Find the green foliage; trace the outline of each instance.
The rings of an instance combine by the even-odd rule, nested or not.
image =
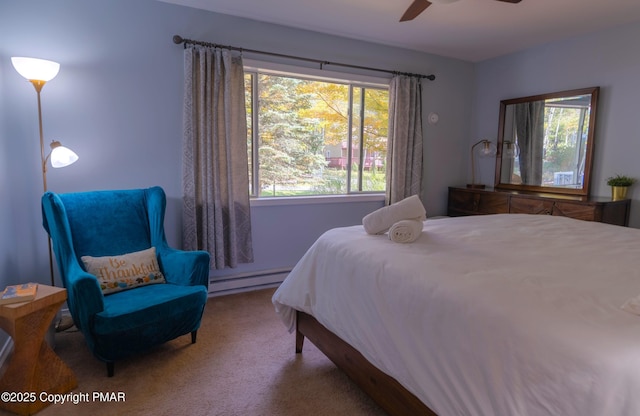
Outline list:
[[[259,189],[253,191],[256,195],[267,196],[330,194],[343,194],[347,192],[346,171],[328,167],[327,155],[345,158],[349,139],[353,141],[354,159],[361,150],[369,159],[386,160],[388,120],[388,91],[383,89],[367,88],[321,81],[258,73],[245,75],[245,93],[249,135],[255,128],[259,133],[258,144]],[[384,190],[385,172],[384,168],[363,176],[362,191]],[[349,132],[349,101],[350,90],[354,96],[352,131]],[[249,160],[252,163],[251,148],[252,137],[248,136]],[[257,125],[253,126],[254,115],[251,109],[257,109]],[[252,106],[253,93],[257,93],[258,102]],[[252,80],[258,88],[252,92]],[[364,102],[364,111],[360,110],[360,102]]]
[[[582,125],[579,121],[588,119],[590,111],[580,108],[545,106],[544,124],[545,128],[544,135],[544,146],[545,152],[543,161],[544,165],[543,173],[547,174],[543,177],[543,183],[553,183],[553,172],[576,172],[579,178],[582,171],[582,166],[583,162],[579,157],[580,151],[586,143],[587,131],[578,129]]]
[[[385,172],[380,170],[375,169],[370,172],[369,176],[366,171],[363,177],[363,191],[384,191],[386,188],[386,177]]]
[[[318,182],[313,188],[313,192],[316,194],[342,194],[346,192],[346,180],[347,174],[346,170],[332,169],[326,169],[323,173],[323,180]]]
[[[633,185],[636,181],[636,179],[628,176],[618,174],[618,175],[611,177],[610,176],[607,180],[607,185],[612,186],[621,186],[625,187]]]

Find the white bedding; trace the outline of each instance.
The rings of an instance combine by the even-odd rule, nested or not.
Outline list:
[[[373,364],[396,379],[440,416],[466,415],[517,416],[551,415],[566,416],[640,416],[640,317],[620,308],[627,300],[640,294],[640,230],[551,216],[505,214],[426,220],[421,238],[410,244],[396,244],[383,235],[367,235],[361,225],[330,230],[317,240],[274,294],[273,304],[290,331],[295,329],[295,308],[313,315],[320,323],[361,352]]]

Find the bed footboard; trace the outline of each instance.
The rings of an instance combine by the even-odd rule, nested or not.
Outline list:
[[[425,416],[438,416],[393,378],[383,372],[374,366],[359,352],[323,326],[313,317],[303,312],[297,311],[296,320],[296,353],[301,353],[305,336],[383,409],[391,416],[404,416],[408,415]]]

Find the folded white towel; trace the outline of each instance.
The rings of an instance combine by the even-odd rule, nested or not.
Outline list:
[[[417,195],[413,195],[400,201],[385,207],[379,209],[367,215],[363,219],[363,224],[365,231],[369,234],[383,234],[396,222],[407,219],[413,219],[422,220],[426,219],[426,211],[422,203]]]
[[[398,243],[411,243],[418,239],[422,232],[424,224],[422,220],[414,220],[402,220],[395,223],[390,227],[388,234],[391,241]]]
[[[640,315],[640,295],[626,301],[625,304],[623,304],[621,308],[626,311],[637,315]]]

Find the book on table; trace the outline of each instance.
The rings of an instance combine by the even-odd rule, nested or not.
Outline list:
[[[11,285],[6,287],[0,294],[0,305],[29,301],[34,299],[36,295],[37,289],[37,283],[24,283],[26,284]]]

